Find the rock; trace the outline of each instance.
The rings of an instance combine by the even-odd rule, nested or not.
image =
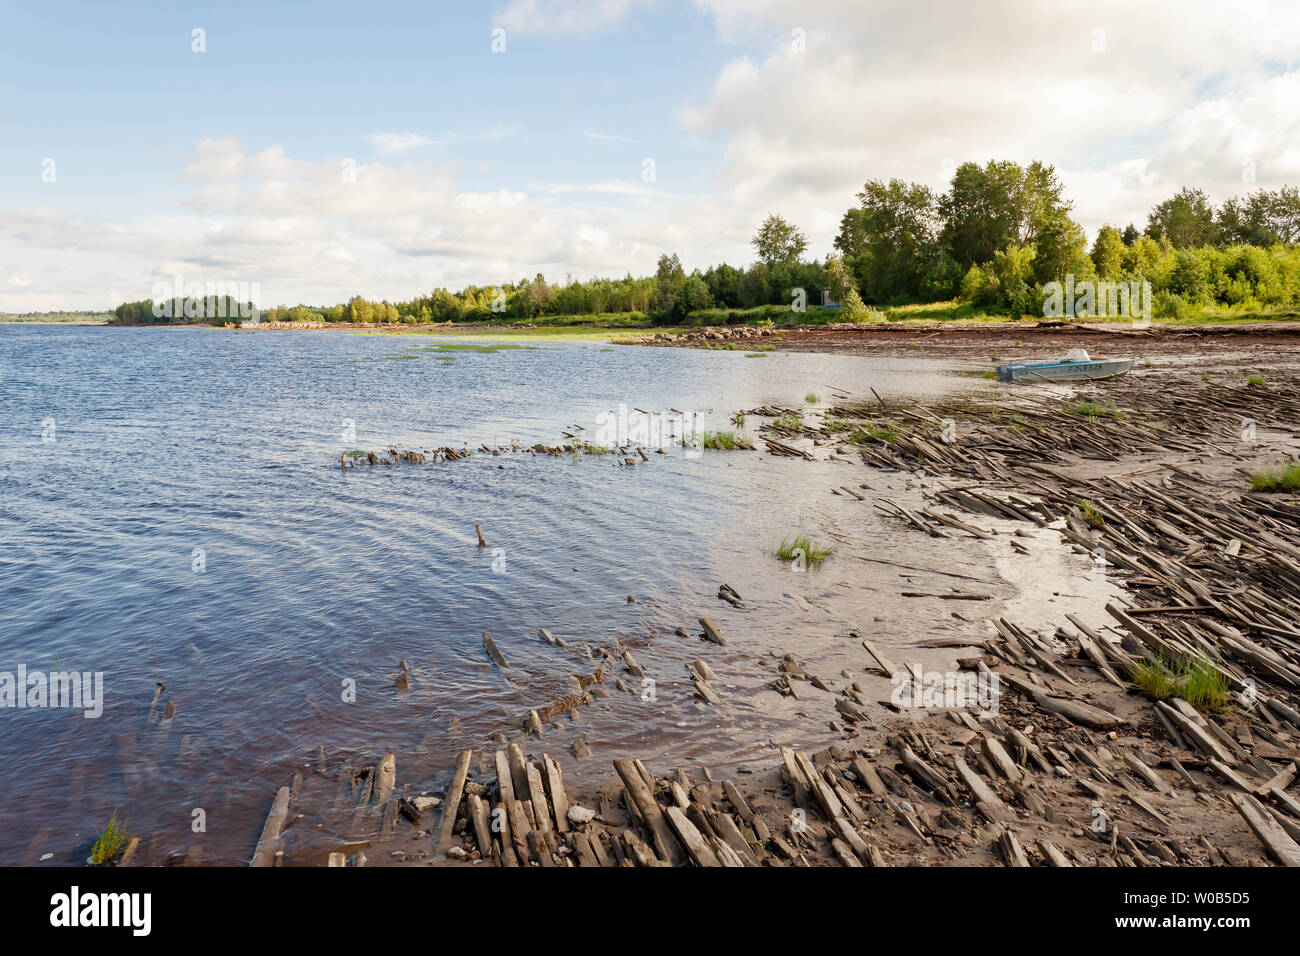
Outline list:
[[[581,826],[590,822],[594,819],[596,814],[593,810],[576,805],[568,807],[567,816],[568,820],[575,825]]]
[[[422,812],[427,809],[431,808],[435,808],[440,805],[442,801],[439,797],[428,795],[413,797],[412,802],[418,811]]]
[[[451,858],[456,859],[465,859],[468,855],[467,851],[462,846],[452,846],[447,851],[446,855]]]

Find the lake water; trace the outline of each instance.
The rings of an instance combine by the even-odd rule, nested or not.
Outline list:
[[[0,327],[0,670],[103,672],[103,716],[52,708],[0,709],[0,862],[79,863],[114,809],[145,839],[141,862],[161,863],[186,852],[208,864],[247,861],[274,791],[299,770],[330,793],[339,768],[396,752],[399,787],[444,784],[458,749],[491,747],[492,734],[519,735],[526,711],[563,697],[595,663],[544,644],[536,634],[544,626],[576,647],[627,644],[657,684],[653,702],[620,691],[549,724],[541,744],[576,779],[608,773],[611,758],[627,755],[683,766],[737,764],[807,724],[810,711],[832,741],[830,700],[790,702],[763,686],[774,675],[758,661],[788,651],[835,676],[863,655],[850,627],[891,647],[962,628],[938,601],[924,609],[898,601],[899,571],[872,558],[968,574],[1003,598],[1015,595],[981,541],[928,539],[833,489],[843,484],[908,497],[906,482],[852,462],[787,460],[758,452],[669,453],[628,468],[614,458],[480,453],[464,461],[339,469],[341,450],[555,442],[574,424],[594,430],[602,413],[618,407],[699,412],[708,427],[724,427],[732,412],[769,403],[800,406],[806,392],[926,396],[991,386],[936,361],[567,344],[487,352],[434,352],[430,337],[179,329]],[[796,574],[771,555],[780,537],[803,530],[837,544],[823,569]],[[326,824],[289,836],[294,862],[317,861],[343,838]],[[684,665],[701,658],[717,672],[722,708],[695,701]],[[713,618],[731,638],[725,649],[696,639],[698,616]],[[512,665],[507,679],[483,654],[481,632],[491,633]],[[739,610],[716,599],[723,580],[747,599]],[[577,762],[567,745],[581,734],[595,754]],[[394,688],[401,659],[411,666],[411,690]],[[329,769],[319,780],[310,762],[321,746]],[[190,830],[196,807],[207,817],[201,839]],[[489,548],[478,548],[474,524],[482,524]]]

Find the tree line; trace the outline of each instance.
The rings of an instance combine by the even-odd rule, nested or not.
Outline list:
[[[994,313],[1040,314],[1046,284],[1073,274],[1075,281],[1150,282],[1157,316],[1182,316],[1193,306],[1218,305],[1247,309],[1296,305],[1300,297],[1300,190],[1290,186],[1234,197],[1215,207],[1200,190],[1186,188],[1152,208],[1144,228],[1102,226],[1090,248],[1053,167],[1039,162],[993,161],[958,165],[946,192],[897,179],[868,181],[842,218],[833,252],[823,260],[805,260],[807,236],[779,215],[768,215],[751,238],[756,260],[743,268],[724,264],[688,271],[675,253],[660,256],[654,276],[548,282],[542,274],[493,286],[472,285],[455,292],[442,287],[403,302],[372,302],[359,295],[333,306],[281,305],[261,311],[267,321],[402,323],[528,321],[560,316],[598,316],[675,323],[707,309],[746,310],[762,306],[790,309],[802,289],[808,306],[817,305],[825,289],[841,304],[841,317],[858,322],[876,315],[871,307],[954,300]],[[110,321],[119,325],[202,321],[176,305],[159,318],[150,300],[119,305]]]
[[[958,300],[992,312],[1035,315],[1041,311],[1044,285],[1073,274],[1075,281],[1151,282],[1158,316],[1183,316],[1192,305],[1223,305],[1246,309],[1294,305],[1300,298],[1300,191],[1290,186],[1231,198],[1215,209],[1201,190],[1183,189],[1151,210],[1144,230],[1103,225],[1090,248],[1053,167],[1035,161],[1024,167],[1008,161],[991,161],[982,166],[967,162],[957,168],[947,191],[939,195],[924,185],[897,180],[868,182],[857,195],[858,205],[845,213],[835,243],[866,302],[885,304]]]

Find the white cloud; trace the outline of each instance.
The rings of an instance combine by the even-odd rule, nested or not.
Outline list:
[[[711,90],[678,114],[691,133],[727,144],[716,187],[719,200],[803,210],[794,218],[813,231],[814,248],[829,241],[839,215],[866,179],[899,177],[943,188],[955,162],[1004,158],[1024,162],[1037,158],[1057,166],[1081,221],[1091,230],[1106,221],[1143,223],[1149,207],[1183,185],[1202,186],[1217,200],[1253,185],[1241,181],[1242,162],[1254,157],[1259,186],[1275,185],[1297,176],[1300,87],[1293,75],[1268,76],[1267,66],[1300,57],[1300,9],[1291,3],[1263,2],[1244,9],[1207,2],[1041,4],[1035,0],[1005,0],[992,12],[989,5],[887,0],[866,11],[856,0],[827,0],[814,6],[792,0],[696,0],[714,18],[722,37],[762,53],[738,56],[720,69]],[[803,31],[803,53],[794,44],[796,29]]]
[[[483,182],[496,150],[466,151],[465,167],[416,148],[499,139],[514,131],[509,124],[435,141],[419,133],[371,133],[380,160],[362,163],[343,155],[297,159],[275,144],[258,150],[232,138],[201,140],[155,207],[126,222],[50,205],[5,210],[0,219],[0,256],[10,277],[0,296],[1,309],[103,306],[147,294],[150,284],[180,271],[195,279],[258,281],[268,302],[333,302],[356,293],[395,300],[444,284],[489,283],[544,272],[550,278],[649,272],[661,251],[677,251],[688,267],[749,261],[748,235],[768,211],[781,213],[810,233],[812,255],[825,255],[845,210],[866,179],[896,177],[944,188],[956,162],[997,158],[1053,162],[1089,231],[1105,222],[1142,225],[1151,206],[1184,185],[1202,187],[1214,198],[1300,180],[1300,69],[1300,6],[1279,0],[1260,0],[1247,10],[1204,0],[1046,4],[1033,0],[958,5],[940,0],[881,0],[867,9],[857,0],[695,0],[732,50],[675,117],[694,142],[722,156],[711,178],[669,193],[635,179],[599,178],[568,183]],[[611,27],[648,5],[640,0],[513,0],[494,21],[517,31],[578,34]],[[624,136],[584,128],[586,139],[624,142]],[[479,171],[471,187],[463,168]]]
[[[454,287],[512,280],[542,272],[555,279],[645,272],[664,249],[677,249],[690,264],[708,265],[719,233],[706,227],[707,206],[677,211],[664,207],[658,194],[636,181],[612,180],[577,186],[474,190],[459,185],[454,164],[415,160],[344,165],[340,157],[300,161],[277,146],[250,152],[236,139],[201,140],[179,175],[188,191],[162,215],[128,225],[96,222],[56,207],[34,207],[8,212],[1,225],[34,261],[57,258],[67,275],[61,285],[90,305],[113,306],[97,269],[76,264],[130,261],[131,269],[105,269],[132,299],[147,295],[151,284],[182,274],[186,281],[242,281],[259,283],[266,304],[340,301],[356,293],[376,298],[402,299],[444,284]],[[0,257],[10,261],[4,239],[0,238]],[[49,307],[32,297],[28,308]]]
[[[552,184],[544,186],[545,191],[553,195],[584,192],[623,196],[646,197],[661,197],[667,195],[659,190],[636,181],[624,179],[612,179],[586,184]]]

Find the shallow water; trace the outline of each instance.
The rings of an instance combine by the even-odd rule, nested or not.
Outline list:
[[[629,755],[686,766],[735,764],[816,722],[830,737],[831,699],[791,701],[763,688],[773,674],[757,660],[789,651],[829,678],[863,666],[855,629],[885,646],[905,649],[921,638],[980,632],[952,615],[954,602],[899,599],[899,585],[969,586],[1012,600],[1020,593],[983,542],[929,539],[832,488],[845,484],[865,494],[917,495],[904,481],[849,462],[787,460],[756,452],[667,453],[630,468],[613,458],[478,454],[463,462],[339,469],[341,450],[555,442],[574,424],[595,430],[601,413],[619,407],[698,412],[705,427],[724,427],[732,412],[769,403],[800,406],[806,393],[928,397],[994,387],[938,361],[899,359],[561,344],[490,352],[429,350],[429,339],[317,333],[0,326],[0,670],[104,672],[103,717],[68,709],[0,709],[0,862],[79,863],[115,808],[145,840],[141,862],[161,863],[186,852],[208,864],[247,861],[274,791],[302,769],[311,794],[332,793],[337,769],[396,752],[399,785],[444,784],[458,749],[487,747],[496,731],[519,735],[525,713],[570,693],[572,675],[591,673],[596,663],[543,644],[536,630],[545,626],[578,648],[626,643],[656,683],[654,701],[621,691],[550,724],[542,743],[577,781],[608,772],[610,758]],[[803,530],[837,545],[822,569],[795,574],[770,553],[780,537]],[[312,862],[340,844],[341,829],[311,824],[288,838],[292,861]],[[717,673],[723,708],[696,702],[683,665],[701,658]],[[705,614],[731,639],[726,648],[672,635]],[[479,640],[488,631],[512,664],[507,676],[488,661]],[[737,610],[715,598],[721,580],[741,591],[746,607]],[[985,584],[897,570],[899,563],[966,575]],[[581,734],[594,757],[575,762],[567,745]],[[401,659],[412,668],[411,690],[393,687]],[[196,838],[190,827],[195,807],[206,813],[207,832]],[[311,753],[325,750],[328,775],[312,774]],[[482,523],[490,547],[478,549],[474,523]],[[1068,572],[1093,580],[1083,560]]]

